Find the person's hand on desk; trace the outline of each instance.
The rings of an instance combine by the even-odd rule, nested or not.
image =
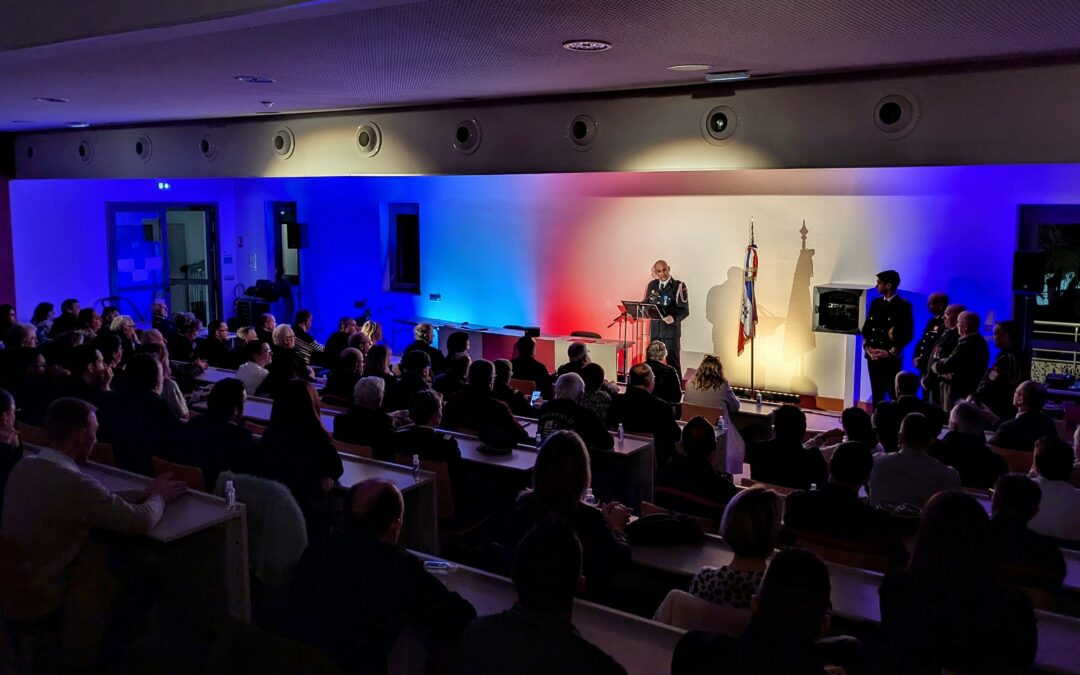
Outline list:
[[[622,531],[627,525],[632,514],[632,510],[618,502],[610,502],[601,506],[601,510],[610,527],[615,530]]]
[[[171,503],[186,492],[187,486],[185,482],[172,480],[173,473],[169,472],[160,475],[154,479],[152,483],[148,486],[147,495],[159,495],[167,503]]]
[[[666,316],[664,317],[663,318],[663,322],[666,324],[673,324],[675,319],[671,316]]]

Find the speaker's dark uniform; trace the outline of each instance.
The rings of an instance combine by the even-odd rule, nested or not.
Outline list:
[[[871,360],[867,351],[867,366],[872,392],[872,400],[875,404],[885,399],[886,395],[895,400],[895,376],[901,370],[903,349],[913,338],[913,313],[911,304],[895,294],[889,301],[880,296],[872,301],[862,331],[864,342],[864,351],[873,348],[887,350],[891,356],[881,359]]]
[[[662,316],[672,316],[675,322],[668,324],[658,319],[650,322],[650,336],[652,342],[658,340],[664,343],[668,351],[667,364],[674,368],[681,378],[682,372],[680,358],[681,323],[689,314],[688,300],[685,285],[671,276],[664,285],[656,278],[648,284],[643,302],[655,304],[659,307]]]

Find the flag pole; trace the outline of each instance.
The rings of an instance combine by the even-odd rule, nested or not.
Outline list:
[[[750,337],[750,375],[751,395],[756,399],[755,378],[755,348],[756,326]],[[754,230],[753,217],[750,218],[750,245],[754,246]],[[756,277],[751,283],[755,302],[756,304]]]

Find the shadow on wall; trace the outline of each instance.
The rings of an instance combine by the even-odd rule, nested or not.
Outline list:
[[[742,295],[743,269],[731,266],[728,271],[726,280],[722,285],[712,287],[708,290],[706,300],[706,319],[712,326],[712,354],[717,356],[724,362],[734,359],[737,350],[738,328],[738,311]],[[727,369],[729,377],[733,369],[729,365]]]
[[[815,250],[807,247],[807,236],[809,232],[804,222],[800,230],[801,246],[792,281],[784,332],[783,357],[785,361],[797,361],[794,372],[789,383],[790,391],[814,395],[818,390],[816,383],[804,373],[804,357],[816,348],[816,337],[812,329],[812,304],[811,289],[813,273],[813,258]]]

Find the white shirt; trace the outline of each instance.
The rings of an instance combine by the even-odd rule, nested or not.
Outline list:
[[[1080,492],[1067,481],[1049,481],[1040,476],[1034,480],[1043,492],[1037,515],[1029,522],[1030,529],[1041,534],[1071,541],[1080,541]]]
[[[244,385],[249,396],[254,396],[258,388],[269,374],[268,370],[251,361],[247,361],[238,368],[237,377]]]
[[[58,465],[68,470],[78,473],[82,473],[81,469],[75,461],[67,455],[57,450],[47,447],[43,447],[38,454],[38,458]]]

